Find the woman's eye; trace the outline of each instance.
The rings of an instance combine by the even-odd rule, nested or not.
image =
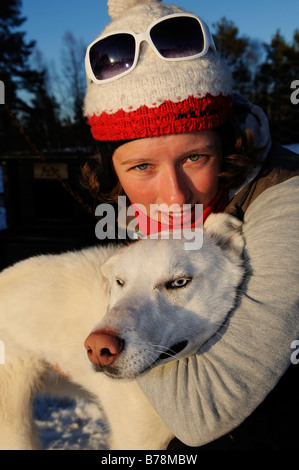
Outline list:
[[[149,164],[145,163],[143,164],[141,164],[134,167],[134,169],[136,169],[142,171],[147,170],[149,168]]]
[[[203,156],[199,154],[192,154],[194,155],[190,155],[188,158],[190,161],[195,162],[199,161]]]
[[[192,280],[189,278],[180,278],[182,279],[178,279],[168,282],[166,285],[167,289],[174,289],[184,287]]]

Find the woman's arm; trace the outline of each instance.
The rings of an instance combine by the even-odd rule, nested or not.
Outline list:
[[[295,177],[265,191],[254,201],[245,214],[244,225],[244,233],[250,273],[243,285],[238,305],[230,317],[228,323],[219,332],[223,336],[216,335],[204,346],[198,355],[194,355],[190,359],[178,361],[156,368],[149,374],[139,379],[139,384],[159,414],[172,431],[181,441],[190,446],[200,446],[212,441],[229,432],[243,422],[264,399],[277,383],[289,365],[292,351],[291,343],[299,337],[299,178]]]

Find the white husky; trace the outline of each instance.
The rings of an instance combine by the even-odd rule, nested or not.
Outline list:
[[[110,427],[110,449],[165,449],[172,435],[156,413],[134,379],[171,360],[177,360],[198,352],[201,345],[217,331],[234,305],[236,293],[244,272],[242,261],[243,241],[240,222],[228,215],[218,214],[209,217],[206,221],[202,248],[197,251],[184,251],[184,240],[145,240],[134,243],[125,248],[99,247],[58,255],[38,256],[16,264],[0,273],[0,339],[5,348],[5,363],[0,366],[0,449],[36,449],[40,447],[32,419],[32,398],[36,392],[53,393],[55,386],[62,386],[65,394],[71,382],[80,386],[101,404]],[[53,370],[55,364],[72,378],[67,380]]]

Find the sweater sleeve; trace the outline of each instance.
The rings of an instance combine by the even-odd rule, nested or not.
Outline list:
[[[139,379],[139,384],[161,417],[178,439],[189,446],[201,446],[218,438],[231,431],[242,423],[265,398],[275,386],[290,364],[292,351],[291,345],[299,336],[299,177],[294,177],[287,181],[264,191],[251,205],[245,214],[244,225],[244,233],[248,274],[242,286],[238,304],[219,333],[209,340],[197,354],[185,360],[175,361],[155,369],[145,376]]]

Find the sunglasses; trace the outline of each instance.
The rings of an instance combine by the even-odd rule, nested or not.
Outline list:
[[[160,58],[167,61],[178,61],[194,59],[205,55],[210,48],[216,52],[216,48],[212,36],[208,27],[200,18],[194,15],[177,13],[169,15],[159,19],[151,24],[145,33],[136,34],[130,31],[116,31],[105,35],[97,39],[89,45],[86,52],[85,63],[87,76],[96,84],[106,83],[124,76],[134,70],[137,64],[139,56],[141,42],[146,41]]]

